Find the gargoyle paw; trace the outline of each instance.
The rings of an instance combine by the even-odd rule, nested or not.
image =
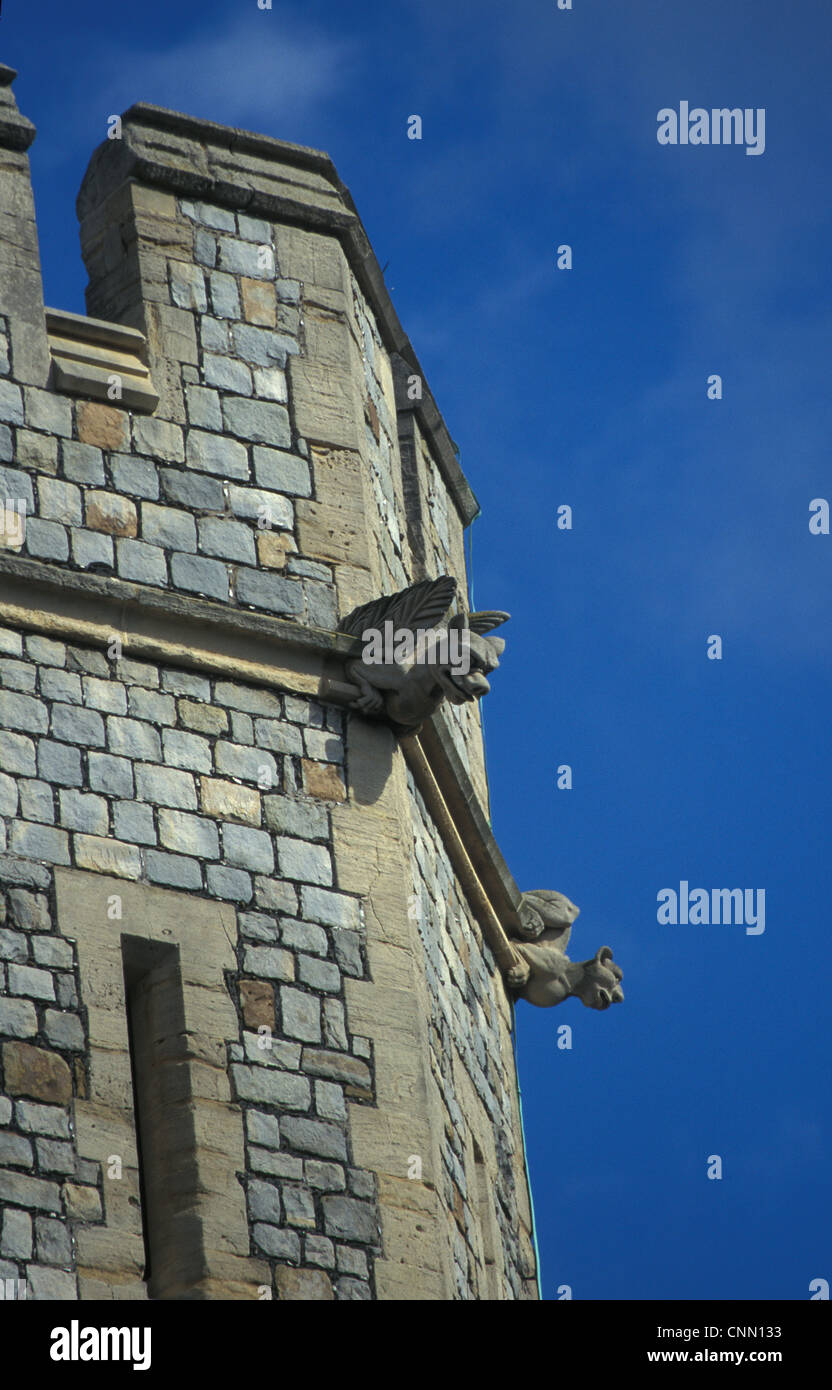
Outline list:
[[[507,973],[507,983],[512,988],[518,989],[523,987],[528,980],[530,972],[530,968],[527,962],[521,961],[509,969]]]

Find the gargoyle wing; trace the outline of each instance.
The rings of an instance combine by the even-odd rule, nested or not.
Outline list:
[[[572,924],[579,913],[578,907],[562,894],[553,890],[530,890],[523,893],[523,902],[533,909],[543,921],[543,931],[553,934],[546,938],[556,944],[565,952],[569,942]]]
[[[425,580],[410,586],[392,595],[371,601],[356,608],[339,622],[338,631],[360,637],[364,631],[371,628],[378,630],[385,621],[392,621],[395,629],[415,631],[433,629],[445,618],[457,595],[457,581],[448,575],[432,580]]]
[[[492,610],[484,611],[457,614],[449,621],[448,626],[454,628],[468,628],[476,634],[483,635],[509,620],[510,616],[507,612]]]

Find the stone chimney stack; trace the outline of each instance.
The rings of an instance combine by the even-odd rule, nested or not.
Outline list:
[[[28,153],[36,133],[34,125],[19,112],[11,86],[18,73],[10,67],[0,64],[0,314],[10,321],[10,338],[15,380],[43,388],[50,373],[40,261]]]

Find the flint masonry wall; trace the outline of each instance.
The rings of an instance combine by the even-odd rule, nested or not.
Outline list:
[[[463,531],[477,509],[347,192],[325,155],[139,105],[125,114],[122,135],[96,150],[77,201],[93,322],[58,319],[67,360],[93,361],[86,390],[62,391],[44,310],[26,150],[35,132],[14,106],[11,69],[1,69],[0,89],[0,492],[27,512],[24,545],[0,549],[0,1141],[0,1279],[26,1279],[35,1298],[508,1298],[537,1296],[506,995],[499,969],[393,735],[327,698],[345,641],[332,635],[340,615],[372,597],[444,571],[465,582]],[[158,405],[109,400],[101,386],[121,370],[115,322],[138,330]],[[141,1111],[146,1152],[140,1164],[135,1113],[142,1102],[139,1003],[162,1031],[158,1080],[172,1087],[167,1109]],[[444,721],[474,800],[487,807],[478,713],[467,706]],[[151,1273],[145,1278],[147,1213],[164,1206]],[[173,1178],[155,1194],[153,1165],[171,1161]]]

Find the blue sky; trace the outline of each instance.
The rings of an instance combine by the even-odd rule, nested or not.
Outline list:
[[[504,660],[484,709],[495,833],[521,887],[557,887],[581,905],[572,950],[580,958],[609,943],[624,970],[625,1004],[599,1015],[572,1001],[552,1012],[518,1006],[518,1047],[545,1298],[567,1283],[576,1299],[807,1299],[812,1278],[832,1278],[829,1219],[829,983],[826,976],[830,891],[830,537],[808,532],[810,499],[832,496],[829,279],[832,14],[827,1],[713,0],[678,7],[663,0],[578,0],[565,12],[553,2],[279,3],[261,13],[253,0],[148,1],[137,7],[82,0],[70,6],[5,0],[1,58],[19,69],[17,102],[40,130],[32,155],[47,303],[83,313],[84,275],[72,206],[88,159],[111,115],[142,99],[328,150],[352,192],[483,511],[473,530],[475,602],[512,611]],[[750,158],[741,147],[658,145],[656,112],[684,100],[702,107],[766,108],[766,153]],[[766,930],[657,924],[657,893],[684,880],[694,886],[766,889]],[[571,244],[575,268],[557,271],[555,248]],[[572,765],[574,789],[556,790],[556,767]],[[573,507],[573,530],[556,529],[557,505]],[[706,659],[707,637],[723,636],[723,661]],[[407,116],[422,115],[423,140],[406,139]],[[723,376],[723,400],[707,400],[706,378]],[[560,1024],[573,1025],[572,1051],[555,1046]],[[705,1177],[710,1154],[723,1157],[722,1181]]]

